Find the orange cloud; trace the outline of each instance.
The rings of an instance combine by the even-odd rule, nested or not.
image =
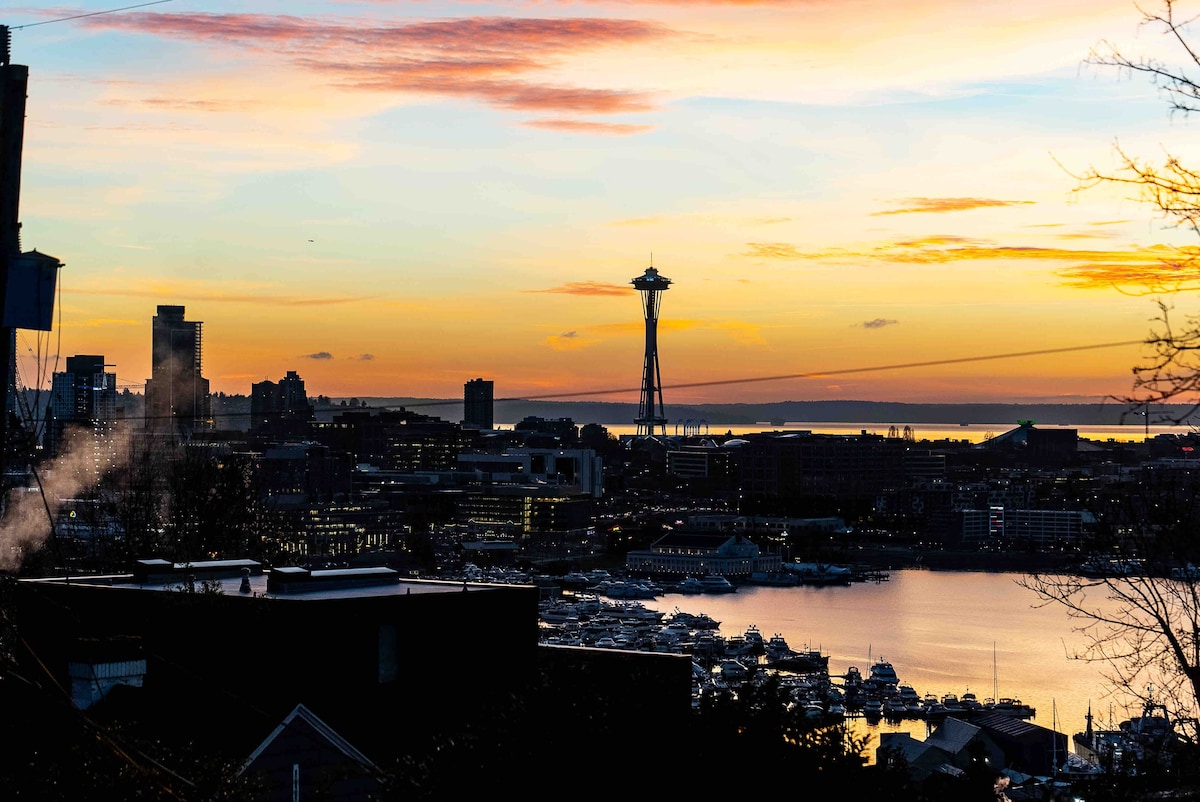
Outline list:
[[[586,296],[623,296],[635,291],[632,287],[599,282],[586,281],[582,282],[570,282],[554,287],[543,289],[522,291],[529,293],[553,293]]]
[[[559,335],[553,335],[548,337],[543,340],[544,344],[553,350],[560,351],[564,351],[579,350],[593,345],[595,341],[582,338],[578,336],[577,332],[572,331]]]
[[[1050,248],[1027,246],[998,246],[977,240],[941,235],[912,240],[904,240],[859,252],[837,249],[804,253],[791,243],[748,243],[750,251],[744,255],[757,258],[817,261],[843,261],[849,259],[863,259],[906,264],[946,264],[956,262],[992,260],[1009,261],[1052,261],[1077,263],[1056,273],[1070,286],[1085,289],[1123,287],[1148,292],[1176,291],[1200,286],[1200,248],[1177,248],[1161,245],[1119,250]]]
[[[181,292],[178,288],[157,287],[135,288],[109,288],[92,286],[80,291],[85,291],[89,295],[106,295],[110,296],[155,298],[178,297],[192,301],[215,301],[220,302],[266,304],[285,306],[328,306],[363,302],[376,299],[380,296],[361,296],[315,297],[309,298],[274,295],[267,293],[234,293],[187,289]]]
[[[1032,205],[1033,201],[1011,201],[992,199],[968,198],[924,198],[919,197],[904,199],[900,202],[907,205],[898,209],[875,212],[872,216],[918,213],[940,213],[962,211],[980,208],[1006,207],[1020,205]]]
[[[81,20],[84,26],[223,45],[233,44],[251,51],[289,58],[294,65],[325,76],[338,86],[361,90],[466,97],[500,108],[519,111],[564,111],[579,114],[604,114],[647,111],[655,107],[647,93],[559,86],[522,81],[516,78],[556,66],[562,58],[586,51],[657,40],[672,35],[670,30],[649,21],[591,18],[552,19],[481,17],[374,25],[281,15],[185,13],[181,14],[132,13],[117,15],[99,15]],[[632,128],[590,130],[594,133],[641,133]],[[201,110],[222,110],[198,105]]]
[[[542,119],[523,122],[523,126],[572,133],[624,136],[650,132],[655,126],[645,125],[606,123],[563,119]]]
[[[756,257],[779,259],[810,259],[814,257],[799,251],[795,245],[788,243],[747,243],[752,250],[745,255]]]

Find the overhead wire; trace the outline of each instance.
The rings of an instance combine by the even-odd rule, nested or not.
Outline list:
[[[818,378],[828,376],[910,369],[1030,357],[1138,345],[1144,341],[1136,340],[1042,349],[1026,351],[869,366],[836,368],[804,372],[669,384],[661,386],[664,390]],[[565,399],[640,392],[641,387],[627,387],[589,390],[576,390],[542,394],[496,398],[493,403]],[[346,409],[387,410],[400,406],[406,409],[455,405],[462,403],[462,399],[419,399],[400,405],[388,405],[352,407]],[[245,417],[248,413],[217,413],[212,418]],[[147,420],[168,419],[174,416],[149,416]],[[118,383],[118,386],[130,387],[143,385]]]
[[[14,26],[9,26],[9,30],[20,30],[26,28],[55,23],[70,21],[140,8],[157,5],[174,1],[172,0],[152,0],[154,1],[124,7],[92,12],[37,22]]]

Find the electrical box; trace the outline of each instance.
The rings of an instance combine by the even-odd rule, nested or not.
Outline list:
[[[34,250],[13,257],[9,260],[5,300],[1,325],[5,328],[51,331],[53,316],[57,274],[63,264],[57,259]]]

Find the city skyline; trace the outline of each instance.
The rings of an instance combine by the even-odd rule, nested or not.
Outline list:
[[[653,265],[673,280],[658,323],[665,404],[851,399],[918,402],[1090,401],[1127,391],[1156,307],[1146,289],[1173,249],[1197,244],[1127,192],[1108,187],[1079,192],[1071,172],[1117,167],[1116,147],[1160,165],[1168,152],[1187,160],[1189,128],[1145,80],[1084,64],[1106,39],[1130,56],[1178,57],[1126,0],[981,3],[966,13],[950,2],[596,2],[494,3],[297,2],[277,5],[163,0],[112,13],[106,4],[9,9],[13,62],[30,68],[20,208],[23,248],[52,253],[64,262],[54,333],[19,332],[18,353],[25,384],[56,369],[30,365],[33,355],[105,354],[123,388],[140,390],[151,372],[150,321],[157,305],[179,305],[205,324],[205,373],[213,391],[248,395],[253,383],[299,371],[314,395],[453,397],[476,375],[495,380],[497,398],[570,396],[614,388],[594,400],[637,403],[645,327],[631,280]]]

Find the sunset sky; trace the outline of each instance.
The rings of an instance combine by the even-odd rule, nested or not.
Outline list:
[[[6,10],[14,62],[30,67],[21,199],[22,244],[63,260],[54,332],[19,332],[20,369],[26,387],[45,387],[69,354],[103,354],[122,384],[138,391],[150,373],[151,320],[158,304],[178,304],[204,325],[204,372],[214,391],[248,394],[252,383],[298,371],[311,395],[457,397],[471,377],[492,378],[497,397],[555,397],[613,388],[594,400],[637,402],[644,353],[641,305],[629,282],[651,264],[674,282],[663,298],[659,336],[665,406],[675,403],[847,399],[920,402],[1092,401],[1127,393],[1155,314],[1154,275],[1197,238],[1175,229],[1129,188],[1078,189],[1071,172],[1116,169],[1117,147],[1160,165],[1169,152],[1200,166],[1197,122],[1175,116],[1149,81],[1084,63],[1106,39],[1131,56],[1180,57],[1129,0],[659,0],[485,3],[169,0],[108,14],[123,3],[30,4]],[[1180,315],[1196,313],[1196,291],[1167,296]],[[1180,18],[1200,14],[1196,3],[1177,7]],[[946,360],[946,365],[868,370]],[[978,358],[1041,351],[1023,358]]]

